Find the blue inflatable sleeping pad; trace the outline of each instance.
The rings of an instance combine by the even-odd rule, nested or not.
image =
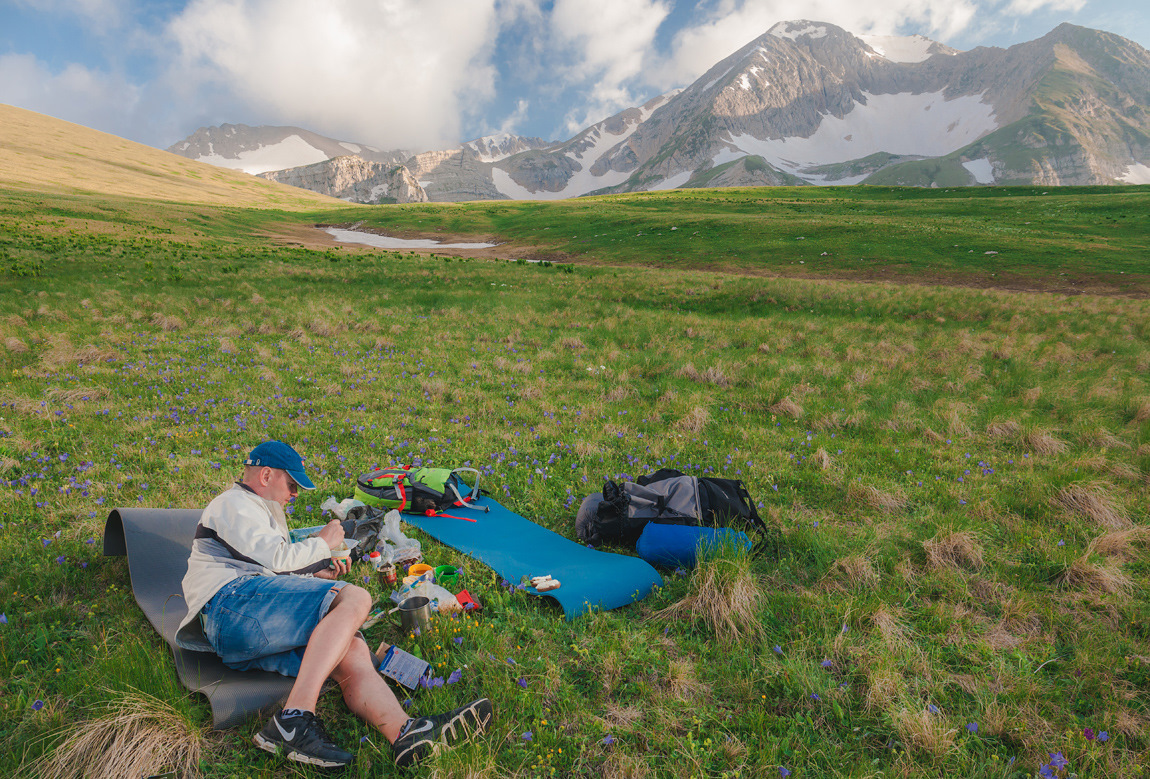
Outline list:
[[[444,513],[451,516],[426,516],[403,514],[403,519],[443,543],[486,564],[511,583],[519,584],[522,577],[549,575],[562,583],[559,588],[540,593],[530,586],[524,592],[554,599],[562,608],[568,620],[589,610],[618,608],[645,598],[662,580],[658,572],[645,561],[636,557],[598,551],[566,538],[520,516],[488,497],[481,497],[467,507],[456,507]],[[465,517],[475,522],[452,517]]]

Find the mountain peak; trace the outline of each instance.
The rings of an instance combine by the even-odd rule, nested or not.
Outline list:
[[[817,39],[828,37],[831,31],[842,32],[841,28],[825,23],[802,20],[795,20],[776,23],[766,34],[776,37],[789,39],[796,42],[799,38]]]

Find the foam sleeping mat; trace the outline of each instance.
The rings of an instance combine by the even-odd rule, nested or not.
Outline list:
[[[187,610],[182,594],[182,584],[196,526],[203,511],[138,508],[117,508],[110,513],[105,526],[103,551],[105,556],[127,556],[133,595],[150,622],[172,650],[179,678],[184,687],[208,697],[212,710],[214,728],[234,727],[256,712],[267,713],[281,706],[294,682],[291,678],[265,671],[242,672],[227,668],[215,654],[185,650],[175,643],[175,633]]]
[[[651,565],[637,557],[597,551],[563,537],[511,511],[488,497],[481,497],[468,507],[454,507],[445,514],[474,519],[473,522],[447,516],[429,517],[403,513],[403,519],[443,543],[484,563],[510,582],[518,584],[523,576],[534,577],[548,574],[562,583],[560,588],[540,593],[529,587],[524,592],[557,600],[568,620],[589,610],[617,608],[641,600],[662,583],[661,577]]]

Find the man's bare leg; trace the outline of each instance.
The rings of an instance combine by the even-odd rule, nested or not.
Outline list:
[[[389,742],[394,742],[409,717],[398,701],[391,688],[376,669],[366,643],[357,637],[342,661],[333,672],[332,677],[341,687],[344,700],[349,709],[361,719],[378,729]]]
[[[371,594],[354,584],[342,588],[336,596],[328,612],[318,624],[312,633],[302,659],[299,673],[284,705],[284,709],[297,709],[314,712],[324,683],[346,656],[360,628],[367,617],[372,603]]]

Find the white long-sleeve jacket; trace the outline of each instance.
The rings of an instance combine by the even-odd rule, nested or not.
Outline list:
[[[292,544],[283,510],[279,503],[261,498],[248,488],[238,483],[211,501],[202,513],[192,544],[187,571],[182,581],[183,595],[189,609],[176,634],[177,643],[188,650],[213,651],[202,634],[198,617],[201,609],[224,585],[241,576],[253,575],[311,574],[330,566],[331,551],[324,539],[313,537]]]

